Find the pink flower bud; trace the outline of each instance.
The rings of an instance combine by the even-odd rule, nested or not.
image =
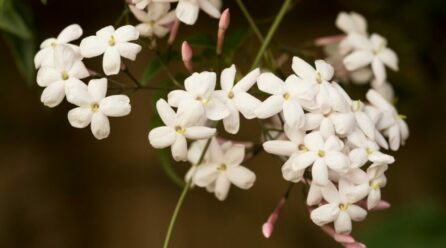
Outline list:
[[[175,40],[177,36],[180,24],[181,23],[179,19],[176,18],[174,22],[172,24],[170,28],[170,34],[168,40],[168,45],[172,45]]]
[[[286,202],[286,198],[282,197],[275,209],[270,215],[267,221],[267,222],[264,223],[262,227],[262,232],[265,237],[268,238],[271,236],[274,229],[275,222],[276,222],[280,214],[280,213]]]
[[[182,44],[182,50],[181,48],[182,55],[182,59],[185,66],[188,71],[192,73],[193,71],[193,66],[192,61],[193,53],[192,49],[186,40]]]
[[[217,55],[220,55],[222,52],[224,39],[225,37],[225,33],[230,23],[230,14],[229,9],[226,9],[222,14],[220,18],[219,25],[218,35],[217,40],[217,47],[216,51]]]
[[[329,36],[321,37],[315,40],[315,45],[318,46],[324,46],[332,44],[338,43],[341,41],[345,38],[346,38],[346,35],[336,35],[334,36]]]

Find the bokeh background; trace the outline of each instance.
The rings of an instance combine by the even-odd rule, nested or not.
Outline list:
[[[88,129],[76,130],[69,125],[65,115],[71,106],[65,103],[54,109],[45,108],[39,101],[41,90],[32,79],[33,75],[20,73],[15,64],[15,52],[26,53],[32,51],[44,38],[56,36],[67,24],[80,23],[86,36],[102,27],[114,23],[122,11],[124,1],[116,0],[101,1],[81,0],[73,1],[49,0],[46,6],[35,0],[15,1],[20,7],[35,36],[25,41],[14,40],[12,44],[24,46],[15,51],[6,41],[11,37],[3,32],[0,46],[0,247],[67,248],[89,247],[120,248],[160,247],[172,212],[181,190],[164,173],[154,150],[148,145],[147,136],[149,123],[153,115],[151,92],[137,92],[132,95],[132,112],[128,117],[113,119],[111,137],[102,141],[95,140]],[[370,31],[383,34],[400,57],[400,73],[390,73],[390,81],[396,87],[399,111],[408,116],[411,135],[406,145],[395,154],[397,161],[388,172],[389,183],[382,193],[384,198],[392,203],[392,208],[386,211],[370,213],[366,221],[354,224],[354,235],[371,247],[446,247],[446,165],[445,161],[446,133],[446,66],[445,3],[441,0],[385,0],[365,1],[343,0],[300,0],[291,10],[280,27],[273,43],[298,49],[306,47],[310,41],[320,36],[340,33],[333,24],[339,10],[356,11],[367,17]],[[296,186],[277,224],[275,232],[269,240],[262,237],[261,230],[262,225],[287,187],[287,183],[281,178],[279,163],[266,154],[262,153],[246,165],[257,173],[258,180],[252,190],[244,191],[233,188],[225,202],[220,202],[202,189],[195,189],[188,195],[173,234],[171,247],[340,247],[309,221],[303,202],[302,188]],[[275,15],[282,1],[246,0],[247,7],[259,21],[263,31],[267,30],[269,17]],[[199,32],[215,33],[217,22],[202,14],[194,28],[181,26],[180,39]],[[224,0],[224,7],[231,7],[232,19],[231,28],[248,25],[234,1]],[[136,62],[129,65],[137,78],[141,76],[152,54],[145,50]],[[255,133],[250,133],[257,122],[245,122],[243,128],[248,134],[241,138],[256,137]],[[250,59],[240,61],[240,68],[248,68]],[[183,174],[188,167],[177,165],[178,173]],[[252,47],[259,46],[251,34]]]

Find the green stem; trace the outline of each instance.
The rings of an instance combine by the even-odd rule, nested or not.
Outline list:
[[[272,39],[277,29],[285,15],[291,3],[291,0],[285,0],[277,16],[269,30],[265,39],[261,47],[258,52],[256,57],[251,67],[251,69],[253,69],[259,64],[260,60],[268,46]]]
[[[160,54],[159,55],[159,51],[156,51],[157,58],[159,61],[163,69],[166,73],[169,78],[177,87],[182,88],[183,88],[183,85],[182,85],[176,80],[174,76],[170,71],[167,66],[164,62]]]

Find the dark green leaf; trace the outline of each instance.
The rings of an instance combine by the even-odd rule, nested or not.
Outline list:
[[[238,27],[240,28],[233,29],[229,29],[225,37],[223,48],[225,52],[233,52],[242,45],[245,39],[249,36],[250,32],[248,28],[246,27]]]
[[[32,38],[32,33],[31,31],[22,17],[10,0],[4,0],[0,4],[0,29],[10,33],[23,39],[28,39]]]
[[[35,73],[33,59],[35,52],[35,41],[32,39],[25,40],[17,37],[9,33],[3,33],[3,37],[6,43],[10,48],[10,50],[15,60],[17,66],[21,74],[28,84],[31,85],[35,80]]]

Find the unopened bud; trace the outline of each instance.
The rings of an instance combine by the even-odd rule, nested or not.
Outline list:
[[[180,24],[180,20],[176,18],[175,17],[175,21],[172,24],[170,28],[170,34],[168,40],[168,45],[170,45],[171,46],[175,40],[177,36]]]
[[[286,198],[282,197],[275,209],[270,215],[267,221],[267,222],[264,223],[262,227],[262,232],[265,237],[268,238],[272,235],[274,228],[274,226],[280,214],[280,213],[286,202]]]
[[[182,58],[184,65],[188,71],[192,73],[193,71],[193,66],[192,61],[193,53],[192,49],[186,40],[182,44],[181,55],[182,53]]]
[[[219,25],[218,35],[217,40],[217,47],[216,51],[217,55],[220,55],[222,52],[224,39],[225,37],[225,33],[229,26],[230,22],[230,14],[229,9],[226,9],[222,14],[220,18]]]

